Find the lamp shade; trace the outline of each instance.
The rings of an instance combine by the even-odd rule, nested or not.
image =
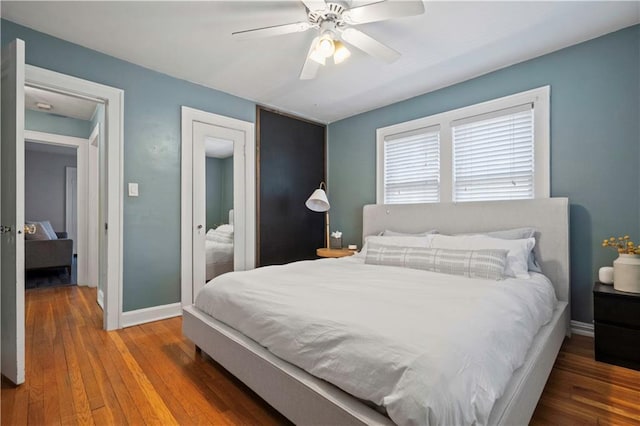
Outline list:
[[[310,210],[318,212],[325,212],[330,209],[330,205],[326,194],[324,190],[318,187],[311,195],[308,199],[305,204]]]

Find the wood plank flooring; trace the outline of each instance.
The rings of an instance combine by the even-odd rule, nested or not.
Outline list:
[[[76,286],[26,290],[26,354],[27,382],[16,388],[3,378],[1,400],[1,425],[65,425],[69,424],[96,425],[208,425],[265,425],[288,424],[287,420],[219,366],[195,353],[194,346],[181,334],[181,318],[175,318],[107,333],[102,330],[102,312],[96,302],[96,290]]]
[[[1,401],[1,425],[56,425],[60,424],[131,425],[211,424],[218,425],[263,425],[288,424],[287,420],[215,363],[195,354],[193,344],[181,335],[181,318],[175,318],[107,333],[101,330],[101,311],[96,303],[96,290],[83,287],[61,287],[26,291],[27,383],[16,388],[3,379]],[[593,339],[575,336],[565,342],[531,423],[535,425],[577,425],[640,424],[640,372],[593,361]]]

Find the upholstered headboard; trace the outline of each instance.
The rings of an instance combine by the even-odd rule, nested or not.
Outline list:
[[[567,198],[549,198],[532,200],[455,203],[388,205],[379,204],[363,206],[363,237],[378,234],[386,229],[407,233],[424,231],[435,229],[444,234],[452,234],[498,230],[525,227],[533,227],[537,230],[535,254],[544,274],[551,279],[555,287],[558,299],[570,303],[569,224],[569,203]]]

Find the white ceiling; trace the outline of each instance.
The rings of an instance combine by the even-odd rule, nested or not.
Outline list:
[[[298,77],[311,41],[316,34],[310,31],[265,39],[238,41],[230,36],[235,31],[306,20],[305,6],[299,1],[101,2],[18,2],[2,1],[2,14],[6,19],[143,66],[280,109],[324,122],[330,122],[421,94],[578,43],[640,22],[640,1],[536,2],[425,2],[425,15],[362,25],[358,28],[402,53],[402,57],[393,64],[382,63],[352,48],[353,55],[341,65],[330,64],[320,69],[316,80],[300,81]]]
[[[227,158],[233,155],[234,145],[233,141],[224,139],[217,138],[209,136],[205,136],[204,140],[205,150],[205,156],[210,157],[222,159]]]
[[[27,86],[25,89],[25,109],[54,114],[61,116],[69,117],[82,120],[91,120],[97,106],[96,102],[91,101],[49,91]],[[51,106],[51,110],[42,109],[37,106],[36,103],[43,103]]]

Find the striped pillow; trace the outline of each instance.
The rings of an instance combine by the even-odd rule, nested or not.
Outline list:
[[[463,250],[389,246],[378,244],[370,244],[365,259],[366,264],[404,267],[454,275],[459,275],[474,278],[500,280],[504,279],[504,272],[508,251],[495,249],[485,250]]]

